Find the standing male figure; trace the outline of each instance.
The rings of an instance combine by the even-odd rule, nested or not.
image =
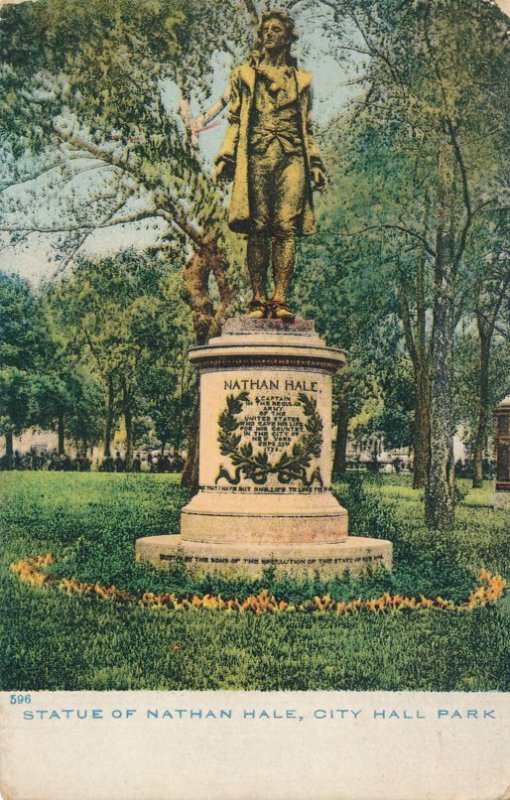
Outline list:
[[[229,127],[222,149],[216,159],[215,180],[233,180],[228,222],[231,229],[247,235],[247,264],[253,295],[249,310],[250,316],[257,318],[271,316],[291,322],[295,316],[287,304],[287,294],[295,263],[295,240],[297,235],[312,234],[315,229],[311,187],[322,189],[326,182],[324,168],[311,132],[311,74],[298,69],[290,51],[291,45],[297,38],[293,21],[285,12],[271,10],[262,14],[257,34],[258,40],[250,61],[239,66],[232,72],[230,84]],[[272,298],[267,298],[267,281],[270,262],[272,267],[274,291]]]

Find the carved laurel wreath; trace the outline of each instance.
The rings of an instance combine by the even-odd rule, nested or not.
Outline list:
[[[300,480],[306,487],[311,487],[316,481],[322,488],[323,482],[319,467],[315,468],[308,477],[307,471],[313,458],[320,458],[323,439],[323,421],[317,410],[317,401],[301,392],[297,397],[305,415],[305,427],[298,440],[294,443],[289,451],[284,451],[275,463],[271,463],[267,451],[263,450],[255,454],[251,441],[241,445],[242,435],[238,433],[242,423],[239,417],[249,399],[249,393],[244,391],[234,395],[227,396],[225,409],[220,413],[218,441],[221,454],[229,458],[234,467],[234,476],[221,464],[215,483],[224,478],[232,485],[237,485],[243,477],[258,485],[266,485],[269,474],[275,474],[280,483],[287,484],[294,480]]]

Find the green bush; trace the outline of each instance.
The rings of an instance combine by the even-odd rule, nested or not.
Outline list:
[[[113,491],[80,520],[79,534],[64,552],[64,558],[53,567],[54,574],[64,577],[73,577],[86,582],[114,585],[136,595],[148,590],[155,593],[172,592],[181,595],[210,593],[242,599],[265,588],[278,598],[297,603],[321,594],[329,594],[334,600],[350,600],[360,596],[371,598],[385,592],[398,593],[410,596],[446,596],[458,603],[466,599],[475,584],[473,570],[459,564],[456,552],[451,548],[448,536],[437,534],[428,537],[427,546],[423,544],[423,531],[415,531],[397,520],[391,506],[380,494],[381,479],[372,478],[368,492],[360,476],[354,474],[351,480],[339,489],[339,497],[349,510],[351,534],[390,539],[394,545],[395,568],[391,573],[381,567],[365,578],[353,578],[347,574],[338,578],[328,579],[286,576],[276,579],[274,570],[268,569],[261,578],[231,578],[213,574],[202,578],[194,578],[177,560],[169,570],[157,570],[148,565],[136,564],[133,558],[134,542],[138,536],[153,533],[177,531],[179,526],[179,509],[185,499],[183,492],[174,485],[160,496],[151,491],[151,506],[129,505],[130,487],[137,484],[126,482],[123,494]],[[161,502],[166,504],[165,513],[161,515]]]

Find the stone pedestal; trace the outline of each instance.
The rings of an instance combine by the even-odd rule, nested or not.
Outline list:
[[[137,557],[165,567],[176,554],[200,571],[217,571],[253,574],[272,564],[281,572],[358,572],[380,560],[391,567],[391,542],[348,537],[348,515],[331,493],[331,469],[332,459],[331,382],[333,373],[347,363],[344,351],[326,347],[309,320],[298,320],[291,324],[275,320],[259,320],[243,317],[228,321],[219,337],[190,351],[190,358],[200,373],[200,441],[199,492],[181,512],[181,534],[146,538],[137,541]]]

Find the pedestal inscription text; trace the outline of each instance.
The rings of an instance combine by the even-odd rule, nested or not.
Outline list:
[[[278,379],[234,379],[224,381],[224,391],[240,390],[244,391],[248,390],[252,391],[273,390],[318,392],[318,381],[285,379],[283,382]]]
[[[323,422],[317,406],[316,398],[302,391],[291,394],[275,390],[260,394],[246,389],[226,396],[226,404],[218,419],[218,440],[221,454],[229,457],[233,472],[227,465],[221,464],[214,483],[224,480],[236,486],[243,479],[258,485],[266,485],[270,474],[280,483],[286,485],[292,482],[297,482],[309,488],[315,484],[323,485],[319,466],[309,471],[313,459],[320,459],[323,440]],[[251,379],[248,384],[280,384],[280,380]],[[316,382],[286,379],[282,384],[314,383]],[[225,381],[225,386],[236,383],[244,383],[245,381]]]

